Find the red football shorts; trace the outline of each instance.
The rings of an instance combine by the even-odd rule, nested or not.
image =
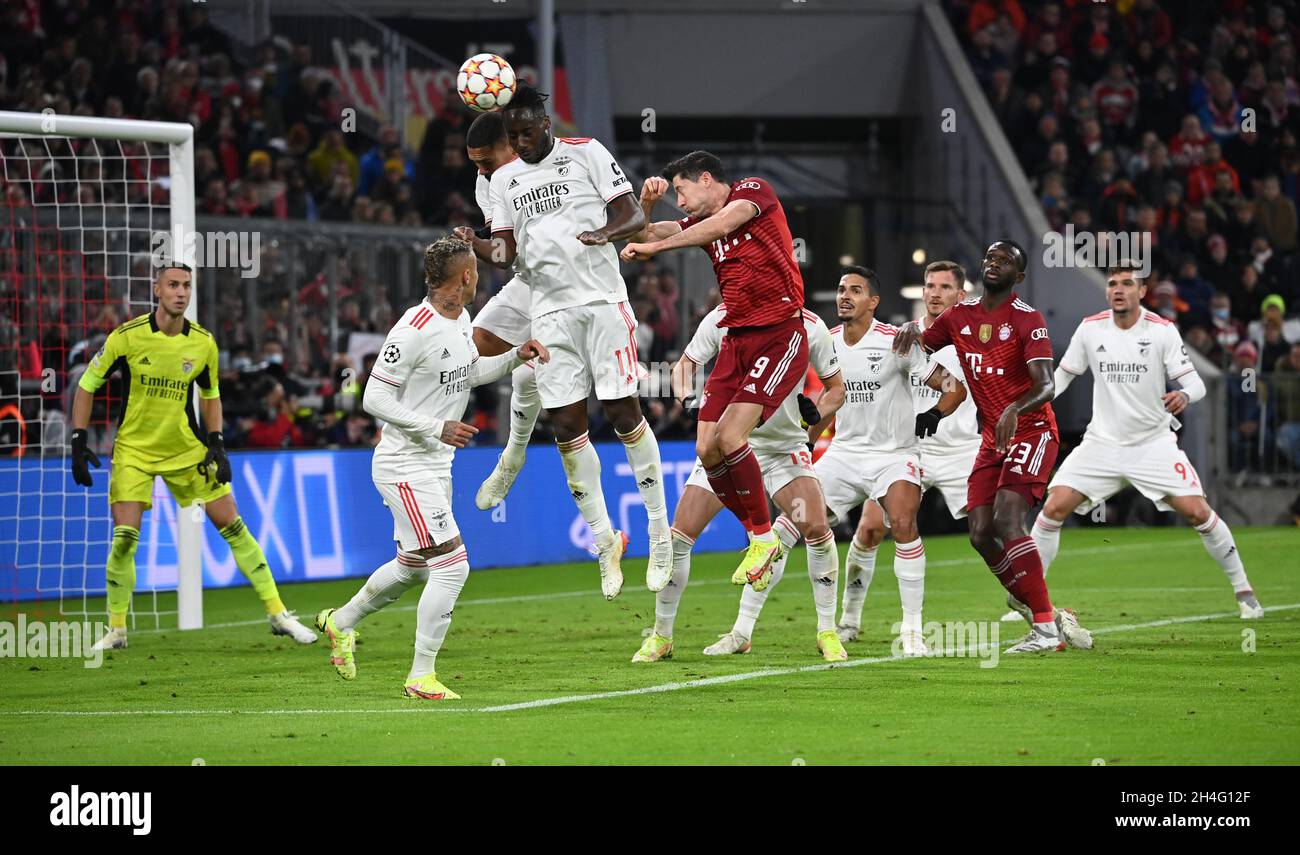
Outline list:
[[[1006,453],[998,454],[994,446],[986,442],[979,450],[969,479],[967,509],[993,504],[996,494],[1000,490],[1011,490],[1024,496],[1031,506],[1039,504],[1045,494],[1051,472],[1059,452],[1059,438],[1050,430],[1036,430],[1015,435]]]
[[[763,408],[763,419],[770,417],[792,391],[802,387],[809,363],[809,348],[801,313],[772,326],[728,328],[713,370],[704,388],[699,417],[700,422],[717,422],[728,405],[735,402],[760,404]]]

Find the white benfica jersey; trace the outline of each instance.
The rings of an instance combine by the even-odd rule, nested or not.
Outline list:
[[[1075,376],[1090,370],[1094,373],[1092,418],[1086,430],[1086,437],[1117,445],[1138,445],[1147,443],[1171,431],[1171,414],[1166,411],[1162,400],[1168,382],[1181,378],[1195,371],[1177,328],[1173,323],[1146,309],[1131,328],[1123,331],[1115,323],[1110,310],[1083,319],[1076,330],[1058,367]]]
[[[603,228],[607,222],[606,205],[615,198],[633,192],[631,184],[607,149],[596,140],[587,138],[556,138],[551,151],[536,165],[517,159],[495,171],[489,186],[489,209],[483,213],[491,220],[493,233],[513,231],[517,254],[515,269],[532,287],[532,316],[595,303],[618,303],[628,300],[614,245],[588,246],[577,240],[579,233]]]
[[[948,344],[930,356],[928,366],[920,372],[910,375],[916,413],[920,414],[934,408],[942,395],[942,391],[931,389],[925,382],[938,365],[942,367],[967,387],[968,394],[956,411],[940,421],[937,433],[918,441],[923,455],[941,455],[964,454],[979,446],[981,439],[976,407],[954,346]],[[924,329],[924,318],[917,320],[918,325]]]
[[[786,455],[807,447],[807,431],[802,427],[797,398],[802,386],[790,393],[774,413],[750,434],[749,443],[756,454]],[[802,314],[809,347],[809,364],[821,379],[826,380],[840,372],[837,353],[828,328],[819,316],[805,308]],[[718,325],[726,313],[725,304],[720,304],[703,318],[683,353],[686,358],[701,366],[714,359],[720,351],[726,330]]]
[[[405,312],[386,338],[370,375],[370,381],[390,384],[402,405],[426,417],[444,420],[461,420],[467,406],[471,387],[471,366],[479,357],[473,341],[469,311],[463,311],[456,320],[441,316],[426,299]],[[395,425],[385,426],[372,458],[372,477],[378,483],[394,483],[450,475],[455,448],[434,439],[414,438]]]
[[[926,357],[918,344],[905,356],[894,354],[893,345],[898,328],[874,320],[861,339],[851,346],[845,343],[843,326],[837,326],[831,332],[846,386],[846,401],[837,414],[832,448],[870,453],[916,450],[915,413],[910,376],[926,369]]]

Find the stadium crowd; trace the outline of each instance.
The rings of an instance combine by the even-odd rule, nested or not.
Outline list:
[[[1125,232],[1150,236],[1152,267],[1146,299],[1153,310],[1178,323],[1187,343],[1228,373],[1232,466],[1239,471],[1300,466],[1300,262],[1296,205],[1300,194],[1300,90],[1296,69],[1300,35],[1294,2],[1231,0],[1126,0],[1102,4],[1073,0],[949,0],[947,7],[955,29],[963,35],[972,67],[1054,230],[1062,232]]]
[[[267,43],[245,52],[209,21],[205,5],[171,0],[118,0],[111,5],[81,0],[0,0],[0,109],[192,123],[196,130],[195,171],[197,214],[203,216],[444,228],[482,223],[474,201],[475,167],[465,156],[464,133],[473,115],[456,102],[427,124],[421,143],[408,150],[393,126],[380,126],[371,139],[341,130],[343,104],[335,81],[306,44]],[[344,254],[341,258],[338,339],[330,341],[326,277],[323,268],[292,278],[265,251],[253,308],[243,287],[221,287],[215,312],[200,305],[200,321],[211,325],[223,350],[228,442],[234,447],[367,446],[377,441],[374,422],[359,406],[372,359],[348,354],[353,333],[384,334],[411,299]],[[70,252],[59,248],[60,275],[26,282],[16,252],[0,253],[0,293],[0,375],[34,382],[45,365],[72,379],[109,330],[126,320],[126,302],[112,285],[91,283],[92,260],[65,270]],[[83,159],[75,167],[64,142],[8,156],[0,187],[8,225],[29,205],[77,203],[87,207],[166,202],[166,184],[155,180],[158,160],[105,156],[96,164]],[[638,347],[645,361],[675,357],[682,343],[678,307],[681,289],[672,270],[644,264],[628,273],[629,293],[639,320]],[[497,390],[480,386],[467,416],[481,431],[477,442],[496,443]],[[676,409],[648,400],[649,415],[663,436],[686,436],[691,427]],[[480,282],[479,306],[506,281],[500,270]],[[144,154],[143,147],[123,145],[124,155]],[[47,403],[59,408],[60,396],[48,396]],[[696,306],[695,320],[712,306]],[[548,437],[544,417],[538,439]]]

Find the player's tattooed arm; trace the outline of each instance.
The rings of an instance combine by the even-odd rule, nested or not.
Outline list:
[[[471,226],[459,226],[452,231],[456,236],[469,243],[478,257],[489,264],[501,268],[509,268],[514,261],[516,256],[516,247],[513,231],[508,230],[496,232],[489,238],[479,237]]]
[[[996,449],[999,453],[1006,452],[1015,434],[1019,415],[1039,408],[1053,399],[1055,392],[1052,359],[1033,359],[1025,364],[1032,381],[1032,387],[1017,400],[1008,405],[999,418],[995,428]]]
[[[612,200],[607,206],[607,224],[601,229],[583,232],[576,238],[587,246],[602,246],[611,242],[628,238],[642,231],[645,227],[647,218],[640,205],[629,191]]]
[[[653,222],[651,216],[653,208],[666,193],[670,186],[666,180],[659,176],[653,176],[646,180],[641,191],[639,201],[647,223],[642,231],[628,237],[629,242],[639,243],[652,242],[666,238],[681,231],[681,226],[676,220]]]
[[[619,255],[625,261],[648,260],[658,254],[672,249],[706,246],[738,229],[758,215],[758,207],[747,199],[735,199],[716,213],[687,228],[665,238],[649,242],[629,243]]]

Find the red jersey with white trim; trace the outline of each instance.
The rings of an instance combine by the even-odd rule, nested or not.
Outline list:
[[[727,309],[721,325],[725,327],[755,327],[770,326],[793,316],[804,304],[803,280],[794,256],[792,238],[783,208],[771,187],[764,179],[749,177],[735,182],[726,201],[744,200],[753,204],[758,212],[756,216],[731,233],[703,248],[712,259],[723,302]],[[699,218],[688,216],[678,221],[683,230],[699,222]]]
[[[993,446],[996,423],[1006,408],[1034,385],[1026,364],[1035,359],[1053,360],[1053,352],[1045,321],[1041,313],[1012,293],[1009,299],[994,311],[986,311],[981,298],[968,299],[946,310],[921,336],[926,350],[933,352],[951,344],[955,347],[978,411],[984,445]],[[1057,435],[1056,421],[1050,402],[1037,409],[1019,416],[1015,435],[1047,425]]]
[[[1084,319],[1076,330],[1058,367],[1062,370],[1078,376],[1091,369],[1094,376],[1092,418],[1087,427],[1087,436],[1113,445],[1142,445],[1169,434],[1171,417],[1162,400],[1168,383],[1196,372],[1176,325],[1151,311],[1144,310],[1136,323],[1125,331],[1114,323],[1112,311],[1108,310]]]
[[[919,443],[915,435],[915,414],[911,386],[911,374],[925,370],[927,360],[920,347],[915,345],[907,355],[894,354],[893,347],[898,328],[875,319],[861,339],[850,345],[845,341],[843,325],[832,328],[831,333],[846,387],[846,401],[837,413],[832,448],[864,453],[890,452],[916,449]]]
[[[806,448],[807,432],[802,426],[797,399],[799,390],[792,390],[775,413],[752,431],[748,442],[756,453],[783,456]],[[840,372],[835,346],[828,329],[820,317],[811,311],[803,309],[802,316],[808,341],[810,371],[824,381]],[[719,324],[726,314],[726,304],[718,305],[703,318],[692,338],[683,351],[683,357],[702,367],[718,356],[727,331]]]

